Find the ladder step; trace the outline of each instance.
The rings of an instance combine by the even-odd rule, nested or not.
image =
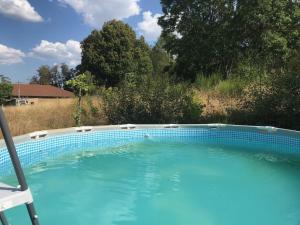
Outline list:
[[[24,190],[26,191],[21,191],[20,188],[17,188],[0,182],[0,212],[6,210],[23,204],[32,203],[33,201],[32,195],[30,189]]]

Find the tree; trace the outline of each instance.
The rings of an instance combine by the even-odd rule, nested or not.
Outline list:
[[[70,69],[68,65],[63,63],[63,64],[60,65],[60,67],[63,79],[64,84],[65,86],[65,83],[69,80],[73,79],[76,75],[78,72],[77,70],[72,68]]]
[[[279,71],[273,70],[273,73],[269,73],[260,81],[253,81],[244,91],[243,96],[240,100],[240,107],[236,110],[231,111],[232,122],[238,123],[260,125],[268,125],[292,129],[299,130],[300,128],[300,118],[299,116],[300,108],[300,49],[298,47],[288,59],[286,67],[284,71]]]
[[[286,61],[290,52],[295,46],[300,34],[299,25],[300,18],[299,9],[299,1],[287,0],[254,0],[185,0],[181,1],[175,0],[161,0],[164,15],[159,19],[159,23],[163,28],[163,36],[167,42],[165,46],[171,54],[176,56],[176,61],[175,70],[178,76],[184,79],[194,80],[198,72],[207,75],[217,72],[221,72],[225,79],[237,65],[241,59],[245,57],[250,58],[262,67],[267,67],[272,68],[276,66],[282,67]]]
[[[78,102],[75,115],[74,117],[76,122],[76,125],[79,126],[81,125],[81,118],[82,106],[81,104],[82,100],[82,96],[83,96],[91,92],[95,89],[95,86],[93,81],[93,77],[90,72],[86,72],[81,74],[66,82],[66,84],[72,88],[75,94],[78,98]]]
[[[57,87],[63,88],[64,84],[64,78],[60,70],[60,66],[58,65],[54,65],[51,69],[50,67],[51,79],[49,84]]]
[[[140,39],[136,40],[134,51],[133,55],[134,69],[132,72],[139,76],[144,75],[150,75],[153,69],[151,58],[150,59],[151,50],[148,45],[147,45],[143,36]]]
[[[60,88],[64,88],[66,86],[66,82],[74,77],[77,72],[75,69],[70,69],[69,66],[63,63],[64,64],[61,64],[55,65],[51,67],[46,65],[40,66],[37,71],[37,75],[33,76],[30,81],[31,84],[52,85]]]
[[[77,70],[71,69],[70,70],[69,66],[63,63],[63,64],[56,65],[51,68],[51,78],[52,76],[51,82],[50,84],[57,87],[62,88],[63,88],[66,86],[66,82],[71,79],[75,77],[76,71]]]
[[[36,75],[34,75],[30,80],[30,82],[28,83],[33,84],[39,84],[39,77]]]
[[[137,75],[141,75],[138,73],[151,74],[152,68],[150,57],[150,50],[143,38],[139,39],[136,38],[136,34],[130,26],[120,21],[113,20],[104,24],[103,28],[100,30],[95,30],[81,43],[82,51],[82,63],[80,66],[80,71],[90,71],[100,83],[104,84],[107,86],[116,86],[125,76],[127,74],[133,73]]]
[[[0,83],[11,83],[11,82],[10,78],[3,74],[0,74]]]
[[[50,67],[46,65],[41,65],[37,70],[37,75],[33,76],[30,81],[31,84],[35,84],[48,85],[52,83],[52,76],[51,69]]]
[[[292,53],[298,46],[297,42],[300,37],[300,1],[288,0],[272,0],[254,1],[254,5],[252,0],[242,0],[236,2],[236,10],[232,22],[235,24],[234,31],[240,46],[239,50],[252,58],[254,62],[259,64],[264,67],[266,66],[272,69],[282,69],[286,64],[288,59]]]
[[[0,105],[2,105],[4,104],[10,99],[12,95],[13,85],[11,83],[9,78],[3,75],[0,75]]]
[[[163,38],[161,37],[160,37],[155,46],[152,48],[151,53],[151,57],[153,68],[153,74],[154,76],[158,76],[163,74],[167,72],[170,68],[173,62],[173,60],[170,56],[170,55],[164,48],[165,42]]]
[[[52,77],[51,68],[49,66],[45,65],[41,66],[40,66],[37,71],[38,73],[38,83],[42,85],[44,85],[51,84],[52,82]]]

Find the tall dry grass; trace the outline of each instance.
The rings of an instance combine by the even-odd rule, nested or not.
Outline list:
[[[76,99],[39,99],[39,101],[32,105],[16,106],[10,106],[4,107],[4,112],[6,117],[13,136],[20,135],[35,131],[44,130],[63,128],[76,126],[73,115],[75,110],[76,104]],[[105,124],[105,118],[101,110],[101,100],[94,98],[92,100],[94,108],[96,108],[97,113],[92,113],[88,103],[87,104],[87,99],[83,99],[83,111],[84,111],[82,120],[84,125],[96,125]]]
[[[223,96],[215,91],[208,90],[206,91],[202,91],[196,90],[196,99],[201,102],[205,106],[202,115],[202,122],[205,123],[227,123],[231,121],[229,117],[228,111],[234,109],[238,108],[238,98],[235,98],[227,96]]]

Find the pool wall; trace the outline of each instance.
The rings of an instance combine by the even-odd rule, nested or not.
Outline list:
[[[176,136],[176,140],[188,141],[194,140],[209,144],[224,145],[242,147],[251,146],[251,150],[258,151],[262,149],[266,152],[270,152],[288,154],[295,154],[300,155],[300,132],[270,127],[247,126],[216,124],[198,125],[190,125],[189,124],[172,126],[168,125],[134,125],[135,129],[121,129],[125,127],[118,125],[92,127],[92,131],[86,132],[78,132],[73,128],[48,131],[48,135],[40,139],[31,139],[29,135],[24,135],[14,138],[18,154],[23,167],[27,167],[43,161],[57,157],[60,155],[67,154],[73,151],[104,148],[117,146],[145,140],[145,138],[155,141],[155,140],[168,139]],[[4,176],[12,173],[13,169],[3,139],[0,142],[0,176]]]

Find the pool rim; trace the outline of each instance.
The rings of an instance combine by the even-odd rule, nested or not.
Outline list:
[[[300,131],[269,126],[240,125],[217,123],[213,123],[209,124],[130,124],[136,126],[131,129],[125,129],[121,127],[129,124],[109,125],[93,126],[89,126],[93,130],[86,132],[79,132],[75,129],[79,127],[71,127],[67,128],[57,129],[43,130],[47,132],[47,136],[45,138],[33,139],[29,136],[34,132],[32,132],[18,136],[13,137],[14,143],[17,145],[28,142],[40,140],[44,140],[46,138],[58,136],[62,135],[75,134],[86,134],[90,132],[103,131],[127,131],[149,129],[170,129],[191,128],[214,129],[220,130],[220,129],[224,130],[243,131],[253,131],[259,133],[264,133],[275,134],[293,137],[300,138]],[[6,148],[6,145],[4,139],[0,139],[0,149]]]

